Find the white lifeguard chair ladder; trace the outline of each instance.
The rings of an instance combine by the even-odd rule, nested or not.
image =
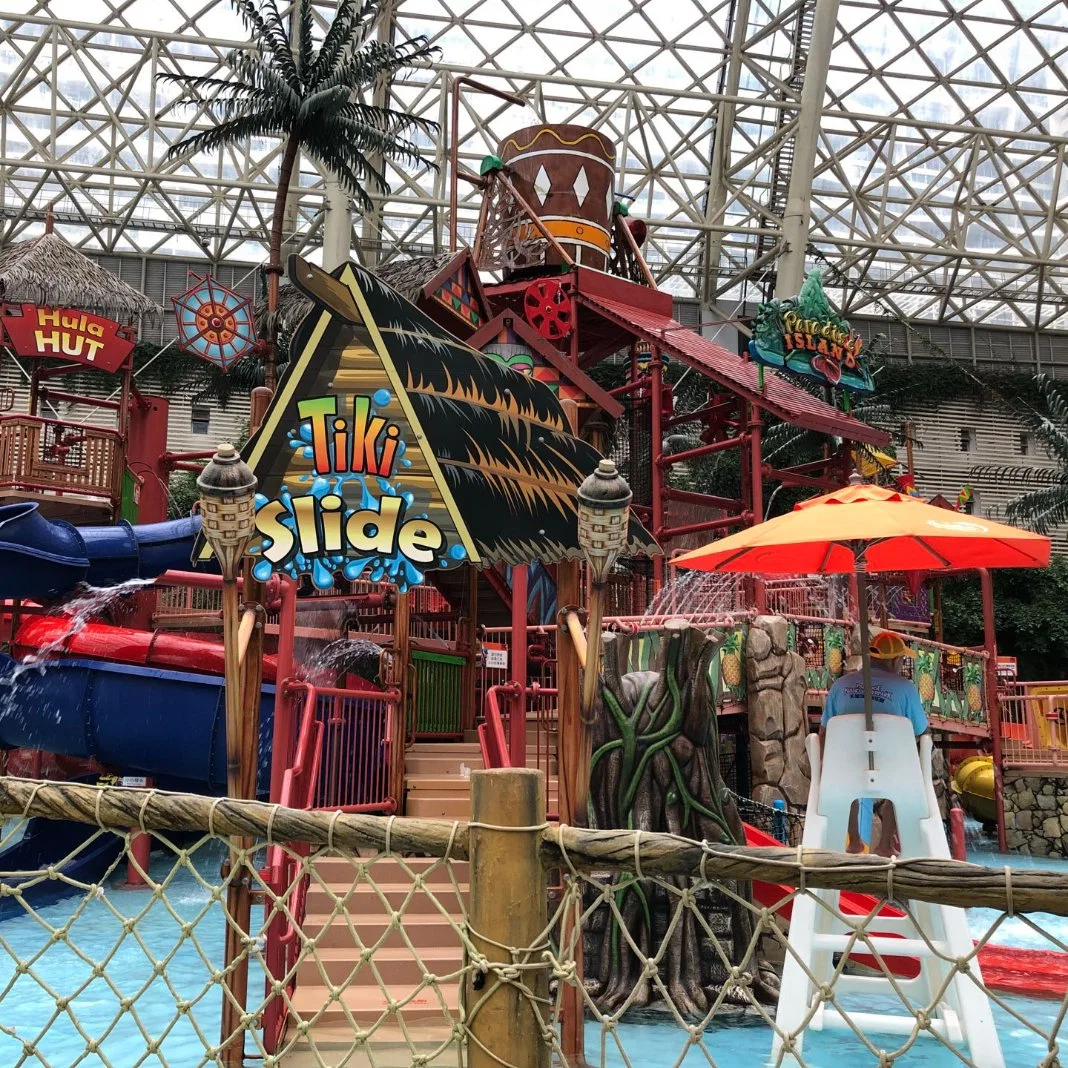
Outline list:
[[[799,894],[793,901],[787,952],[778,1004],[771,1064],[799,1065],[806,1030],[858,1030],[866,1036],[911,1034],[923,1012],[931,1029],[920,1029],[920,1038],[933,1039],[932,1030],[957,1047],[979,1068],[1005,1068],[1003,1055],[963,909],[910,900],[911,917],[854,918],[869,940],[862,941],[839,907],[839,891],[818,889]],[[894,804],[902,857],[951,857],[932,782],[930,735],[922,736],[918,750],[911,722],[905,717],[874,714],[872,731],[865,731],[865,715],[838,715],[828,722],[822,770],[817,735],[807,738],[812,775],[802,848],[844,849],[852,801],[862,798],[887,798]],[[840,975],[833,983],[834,998],[849,998],[843,1014],[822,998],[820,989],[832,983],[837,954],[864,955],[873,951],[881,957],[917,958],[921,969],[915,978],[895,978],[893,986],[885,975]],[[863,1011],[863,995],[895,998],[901,1012]],[[953,974],[956,960],[968,958],[967,974]],[[784,1036],[791,1036],[796,1057],[784,1043]]]

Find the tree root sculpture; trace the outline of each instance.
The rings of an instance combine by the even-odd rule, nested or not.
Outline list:
[[[596,826],[670,833],[718,843],[744,844],[744,831],[738,811],[720,775],[718,726],[708,675],[720,641],[682,620],[669,620],[659,632],[655,670],[629,672],[631,641],[625,634],[607,634],[604,639],[604,674],[592,731],[590,818]],[[721,992],[705,983],[701,942],[709,936],[693,909],[679,905],[682,893],[691,889],[688,879],[676,880],[677,893],[660,888],[652,881],[625,876],[615,882],[614,903],[602,936],[599,974],[590,984],[591,994],[604,1012],[647,1006],[655,997],[653,977],[645,962],[656,955],[654,916],[658,902],[666,892],[669,933],[659,971],[672,1003],[683,1016],[703,1016]],[[778,996],[777,981],[771,969],[757,958],[751,910],[742,902],[751,900],[750,884],[734,884],[730,901],[731,945],[720,962],[726,974],[736,965],[756,997],[772,1003]],[[747,1001],[745,990],[729,989],[723,999],[735,1003]]]

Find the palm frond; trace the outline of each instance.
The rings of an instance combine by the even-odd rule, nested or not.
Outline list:
[[[299,32],[299,59],[297,63],[298,74],[301,84],[307,86],[312,84],[309,79],[314,60],[314,15],[311,0],[298,0],[298,9],[297,13]]]
[[[1007,516],[1011,522],[1023,523],[1039,533],[1046,533],[1068,521],[1068,484],[1061,484],[1041,489],[1037,489],[1022,495],[1010,503],[1007,509]]]
[[[354,42],[361,39],[363,28],[376,20],[380,12],[381,0],[364,0],[363,4],[355,0],[340,0],[333,20],[325,36],[321,47],[309,73],[309,84],[317,84],[338,62]]]
[[[1013,487],[1026,486],[1049,486],[1068,483],[1068,475],[1062,470],[1009,465],[979,465],[969,469],[968,476],[969,480],[991,482]]]

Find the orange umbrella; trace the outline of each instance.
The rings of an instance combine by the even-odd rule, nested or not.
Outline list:
[[[1041,567],[1049,564],[1050,538],[995,522],[929,505],[899,492],[861,483],[854,474],[850,486],[796,505],[793,511],[673,559],[674,566],[698,570],[746,572],[756,574],[858,573],[859,605],[867,605],[866,573],[1005,567]],[[868,624],[868,612],[859,612],[866,729],[873,730]],[[873,753],[868,751],[869,768],[873,768]]]
[[[674,566],[698,570],[778,574],[927,571],[987,567],[1042,567],[1050,563],[1050,538],[978,517],[932,506],[896,491],[860,483],[801,503],[790,513],[756,525],[673,559]]]

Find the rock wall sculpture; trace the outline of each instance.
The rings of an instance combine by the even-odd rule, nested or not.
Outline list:
[[[783,617],[759,616],[754,619],[748,631],[746,659],[750,744],[751,792],[754,801],[770,806],[777,800],[784,800],[791,811],[807,803],[810,780],[810,767],[805,745],[807,730],[805,699],[806,689],[804,656],[787,648],[788,623]]]

